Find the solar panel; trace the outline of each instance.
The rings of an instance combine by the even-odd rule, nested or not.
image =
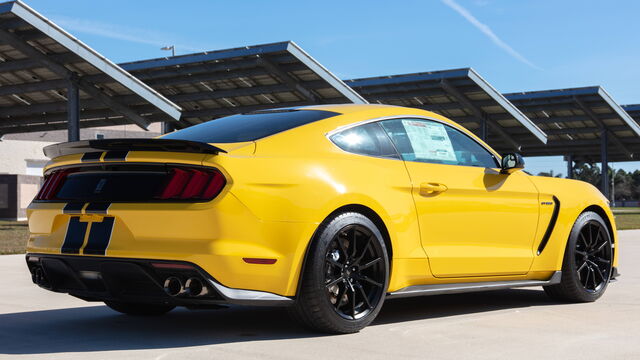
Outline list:
[[[546,135],[531,121],[471,68],[439,71],[348,80],[344,81],[371,102],[420,108],[436,112],[457,122],[487,141],[495,149],[500,152],[518,151],[523,143],[534,142],[543,145],[546,141]]]
[[[80,127],[103,126],[134,123],[145,129],[153,121],[174,121],[179,118],[181,109],[158,93],[35,11],[19,1],[0,3],[0,134],[67,129],[68,110],[78,99]]]
[[[631,104],[629,105],[623,105],[621,106],[625,112],[626,112],[633,118],[636,123],[640,123],[640,104]]]
[[[611,97],[601,86],[505,94],[506,98],[517,106],[548,135],[548,141],[545,147],[534,143],[529,143],[522,147],[524,156],[571,155],[575,161],[601,161],[603,130],[607,135],[608,161],[627,161],[636,159],[632,156],[640,150],[637,144],[640,139],[640,126]]]
[[[364,99],[311,57],[292,41],[267,44],[125,63],[119,65],[185,109],[181,117],[185,125],[191,125],[223,116],[263,109],[326,103],[367,103]]]

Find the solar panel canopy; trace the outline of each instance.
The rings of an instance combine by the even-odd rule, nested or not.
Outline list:
[[[549,139],[545,147],[535,143],[528,143],[523,146],[523,155],[528,156],[570,155],[577,161],[602,161],[603,147],[603,134],[607,135],[606,141],[607,161],[625,161],[636,160],[639,152],[640,127],[623,108],[618,105],[601,86],[505,94],[506,98],[513,103],[547,134]]]
[[[92,127],[135,123],[143,128],[156,121],[174,121],[179,119],[181,108],[87,46],[20,1],[0,3],[0,134],[67,129],[69,116],[78,115],[81,127]]]
[[[426,109],[440,114],[457,122],[488,142],[496,151],[503,152],[518,151],[524,143],[537,143],[543,146],[546,141],[546,135],[532,122],[471,68],[439,71],[348,80],[344,82],[357,91],[372,103],[388,104]]]
[[[630,104],[628,105],[623,105],[621,106],[625,112],[626,112],[633,118],[636,123],[640,123],[640,104]]]
[[[125,69],[183,108],[182,118],[183,126],[192,125],[230,114],[243,113],[263,109],[326,103],[367,103],[360,95],[346,85],[294,43],[289,41],[283,42],[148,60],[119,64]]]

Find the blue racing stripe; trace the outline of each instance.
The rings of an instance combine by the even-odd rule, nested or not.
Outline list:
[[[64,242],[61,249],[61,253],[74,254],[78,254],[84,242],[84,239],[88,223],[86,222],[80,222],[80,217],[70,217],[69,223],[67,229]]]
[[[93,222],[91,226],[87,243],[83,251],[84,254],[97,255],[106,255],[106,250],[110,241],[113,229],[115,217],[105,217],[102,222]]]

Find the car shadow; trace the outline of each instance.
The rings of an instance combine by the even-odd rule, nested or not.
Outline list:
[[[236,307],[218,310],[196,310],[179,309],[160,317],[134,317],[117,314],[105,306],[90,306],[86,307],[0,314],[0,354],[42,354],[72,352],[176,348],[250,341],[321,337],[325,335],[306,330],[288,317],[286,309],[280,308]],[[388,300],[372,326],[415,320],[445,317],[492,311],[553,304],[542,291],[518,289],[502,291]]]

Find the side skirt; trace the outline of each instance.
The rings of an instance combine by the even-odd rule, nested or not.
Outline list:
[[[560,283],[562,272],[556,270],[549,280],[526,280],[504,281],[483,282],[471,283],[437,284],[429,285],[419,285],[407,287],[397,291],[393,292],[387,294],[387,298],[400,298],[416,296],[434,295],[471,292],[506,289],[522,287],[554,285]]]

